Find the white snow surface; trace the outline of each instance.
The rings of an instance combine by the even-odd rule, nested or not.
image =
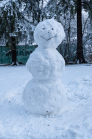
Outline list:
[[[22,101],[22,95],[24,88],[28,81],[32,78],[31,74],[27,71],[26,66],[0,66],[0,139],[92,139],[92,64],[84,64],[80,65],[67,65],[65,68],[65,72],[61,75],[61,80],[65,87],[66,88],[67,100],[66,104],[62,112],[61,112],[56,116],[46,116],[48,117],[42,116],[38,116],[31,114],[31,115],[27,112],[25,111],[23,102]]]

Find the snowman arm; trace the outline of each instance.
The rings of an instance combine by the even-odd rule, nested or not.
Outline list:
[[[65,69],[65,61],[62,55],[58,52],[57,54],[59,62],[60,62],[60,67],[62,73]]]
[[[63,57],[62,58],[62,73],[65,69],[65,61]]]
[[[42,69],[43,66],[44,68],[44,63],[45,63],[43,59],[40,54],[36,53],[37,54],[30,54],[30,56],[26,64],[26,66],[29,72],[32,72],[33,70],[37,70],[41,71]]]

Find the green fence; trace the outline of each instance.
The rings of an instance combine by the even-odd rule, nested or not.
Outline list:
[[[26,62],[29,57],[30,53],[32,53],[35,49],[36,47],[37,49],[37,45],[32,45],[34,46],[16,46],[17,60],[19,63],[26,63]],[[6,46],[0,46],[0,64],[8,64],[12,63],[12,54],[10,49],[5,47]]]
[[[17,60],[19,63],[26,63],[26,62],[29,57],[30,53],[32,53],[35,49],[36,47],[37,49],[37,45],[32,45],[34,46],[16,46]],[[74,46],[72,46],[70,50],[72,50],[70,52],[65,49],[66,48],[63,44],[63,46],[59,46],[57,49],[62,55],[67,63],[71,62],[75,62],[76,60],[76,47]],[[4,46],[0,46],[0,64],[11,64],[12,62],[12,54],[10,49]]]

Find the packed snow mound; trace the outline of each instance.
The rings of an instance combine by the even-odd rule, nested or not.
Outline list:
[[[58,22],[53,19],[49,19],[44,21],[39,23],[36,28],[34,32],[34,38],[39,47],[44,48],[57,48],[60,43],[61,43],[65,36],[65,33],[62,25]]]
[[[56,49],[45,49],[45,50],[37,48],[30,56],[26,64],[28,70],[33,76],[35,78],[39,80],[55,80],[61,77],[61,75],[65,68],[65,62],[62,56],[63,55],[60,55]]]
[[[37,26],[34,33],[34,37],[35,39],[38,44],[38,48],[31,54],[26,64],[27,68],[32,75],[33,77],[34,78],[30,81],[29,81],[25,88],[23,92],[23,99],[26,110],[34,114],[45,115],[57,114],[63,107],[66,101],[65,89],[60,80],[61,76],[62,73],[65,67],[65,62],[63,58],[58,52],[56,49],[56,48],[60,42],[61,42],[65,35],[64,30],[61,24],[57,22],[53,19],[49,19],[42,22]]]
[[[40,115],[49,115],[53,114],[56,115],[62,108],[65,103],[66,99],[64,86],[63,85],[60,80],[57,80],[52,82],[42,81],[44,82],[40,81],[34,80],[34,77],[32,80],[28,82],[24,90],[23,97],[24,100],[28,100],[26,101],[25,102],[25,106],[26,110],[37,115],[39,114]]]

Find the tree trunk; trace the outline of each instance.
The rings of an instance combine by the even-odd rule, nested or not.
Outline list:
[[[38,10],[38,24],[40,21],[40,10]],[[39,6],[39,0],[38,1],[38,8]]]
[[[43,11],[43,0],[42,1],[42,13]],[[42,22],[43,20],[43,12],[42,14]]]
[[[11,38],[12,44],[12,65],[17,65],[16,60],[16,46],[15,41],[15,37],[12,36]]]
[[[85,61],[83,56],[83,52],[82,39],[82,9],[81,0],[77,0],[77,62],[82,63],[86,62]]]

